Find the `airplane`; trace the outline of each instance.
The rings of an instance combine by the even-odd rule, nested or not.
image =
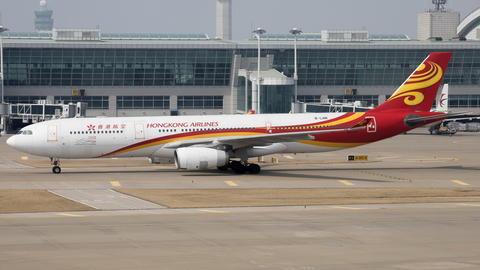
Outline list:
[[[350,113],[255,114],[243,115],[182,116],[74,118],[53,120],[34,124],[25,127],[7,140],[7,144],[16,149],[33,155],[49,157],[53,163],[52,173],[61,173],[60,159],[106,158],[111,157],[148,157],[153,164],[158,159],[169,159],[174,161],[177,169],[190,170],[200,170],[211,169],[226,170],[230,168],[237,174],[249,173],[256,174],[261,170],[260,165],[248,162],[249,158],[278,153],[307,153],[333,151],[356,147],[383,140],[419,127],[447,118],[447,114],[430,111],[451,56],[452,52],[436,52],[429,55],[394,93],[389,99],[379,106],[366,112]]]
[[[439,112],[447,114],[449,113],[448,100],[449,96],[448,91],[449,87],[448,84],[444,84],[442,91],[436,105],[435,109],[432,109],[431,112]],[[454,130],[447,129],[442,128],[444,119],[436,122],[425,125],[425,127],[427,127],[431,135],[440,134],[449,134],[453,135],[457,132]]]
[[[444,84],[440,97],[437,102],[436,108],[433,110],[431,111],[436,112],[448,113],[449,112],[448,101],[449,96],[448,91],[449,87],[448,84]]]
[[[480,114],[474,114],[470,112],[463,112],[453,113],[449,111],[448,102],[449,95],[448,92],[448,84],[444,84],[440,97],[437,102],[436,108],[431,111],[446,113],[448,117],[445,119],[426,125],[431,135],[440,135],[444,134],[451,135],[456,134],[457,130],[448,126],[449,123],[454,122],[464,123],[473,122],[477,122],[480,118]]]

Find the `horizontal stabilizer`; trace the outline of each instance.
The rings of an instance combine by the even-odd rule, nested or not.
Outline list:
[[[435,115],[431,116],[423,117],[416,115],[408,115],[405,119],[404,121],[407,126],[412,127],[423,123],[428,120],[433,120],[440,119],[444,118],[445,119],[448,117],[458,115],[465,115],[465,113],[463,112],[458,112],[460,113],[455,113],[443,114]]]

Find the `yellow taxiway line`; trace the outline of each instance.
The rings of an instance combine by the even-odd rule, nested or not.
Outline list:
[[[239,186],[236,184],[232,181],[223,181],[230,186]]]
[[[345,180],[339,180],[339,182],[344,184],[347,185],[355,185]]]
[[[117,187],[118,187],[122,185],[117,181],[110,181],[111,185]]]
[[[451,180],[452,182],[462,185],[470,185],[459,180]]]
[[[62,216],[77,217],[85,217],[85,215],[78,215],[70,214],[62,213],[57,214]]]

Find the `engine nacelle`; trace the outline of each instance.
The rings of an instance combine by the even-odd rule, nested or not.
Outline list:
[[[205,170],[207,169],[225,166],[229,163],[229,156],[227,152],[219,150],[208,148],[197,148],[180,148],[175,150],[174,155],[175,164],[177,169],[194,170]]]

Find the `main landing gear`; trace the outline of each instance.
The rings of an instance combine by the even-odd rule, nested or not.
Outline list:
[[[51,162],[54,167],[52,168],[52,172],[55,174],[59,174],[61,171],[61,169],[59,165],[60,165],[60,160],[57,158],[51,158]]]
[[[228,170],[226,169],[230,168],[237,174],[243,174],[248,171],[252,174],[257,174],[261,171],[261,167],[259,165],[251,163],[250,164],[246,162],[237,161],[233,160],[235,161],[231,161],[228,165],[216,168],[221,171]]]

